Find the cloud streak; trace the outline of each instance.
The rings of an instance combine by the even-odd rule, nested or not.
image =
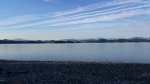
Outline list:
[[[0,20],[0,26],[3,26],[15,24],[24,22],[36,20],[40,19],[41,18],[34,16],[36,15],[25,15],[23,16],[18,16],[5,19]]]
[[[84,12],[98,9],[112,6],[122,5],[134,3],[134,4],[139,3],[144,3],[145,2],[146,3],[148,1],[144,0],[114,0],[111,2],[107,2],[103,3],[99,2],[100,3],[92,4],[87,6],[81,7],[67,11],[57,12],[56,15],[57,16],[67,15],[80,12]]]
[[[47,26],[55,26],[66,25],[77,24],[90,23],[104,21],[110,21],[118,19],[121,19],[133,16],[144,14],[149,14],[150,13],[149,10],[150,12],[150,8],[148,11],[147,10],[133,10],[125,12],[124,12],[113,14],[106,15],[94,17],[89,18],[81,19],[75,21],[71,21],[60,23],[52,24]],[[147,11],[148,12],[144,12],[146,11]]]
[[[53,16],[44,16],[47,14],[40,15],[42,16],[31,15],[15,17],[10,18],[2,20],[0,20],[0,26],[8,26],[14,24],[22,23],[25,22],[29,22],[28,24],[19,25],[7,27],[8,29],[11,28],[22,28],[27,27],[40,25],[47,26],[57,26],[68,25],[81,24],[90,23],[106,21],[112,21],[118,19],[123,19],[129,17],[131,17],[144,14],[149,15],[150,15],[150,1],[146,0],[114,0],[111,2],[99,3],[93,4],[86,6],[78,8],[73,9],[68,11],[64,11],[51,14]],[[30,21],[38,21],[36,22],[32,22],[30,23]],[[42,19],[45,18],[46,18],[46,20]],[[14,21],[15,19],[15,23]]]
[[[41,1],[48,2],[54,2],[54,0],[43,0]]]

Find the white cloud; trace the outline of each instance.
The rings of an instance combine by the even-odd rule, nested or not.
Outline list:
[[[58,22],[56,23],[60,22],[64,21],[62,22],[67,21],[80,19],[84,18],[82,19],[86,18],[95,17],[99,16],[112,14],[120,12],[128,11],[132,10],[139,9],[142,7],[150,7],[147,5],[142,5],[144,6],[139,6],[131,8],[124,8],[120,10],[119,11],[118,9],[120,9],[120,7],[118,8],[115,8],[102,11],[91,12],[82,14],[72,15],[74,16],[65,17],[57,19],[45,21],[44,20],[45,24],[47,23],[48,24]],[[113,9],[117,9],[118,10],[115,10]]]
[[[47,2],[54,1],[52,0],[43,0],[41,1]]]
[[[144,4],[145,0],[114,0],[112,2],[108,2],[102,3],[101,2],[99,3],[89,5],[82,7],[81,7],[67,11],[58,12],[57,11],[56,16],[66,15],[80,12],[93,10],[101,8],[113,6],[118,5],[120,5],[132,3],[136,3],[143,2]]]
[[[135,16],[143,14],[148,14],[150,10],[150,9],[148,10],[140,9],[142,10],[135,10],[127,11],[119,13],[106,15],[93,17],[88,18],[80,19],[73,21],[64,22],[48,25],[49,26],[55,26],[68,25],[77,24],[90,23],[104,21],[110,21],[118,19],[123,19],[128,17]]]
[[[38,17],[35,15],[25,15],[23,16],[18,16],[5,19],[0,20],[0,26],[5,26],[19,23],[30,21],[37,20],[41,18],[39,17]]]
[[[41,25],[46,26],[53,26],[68,25],[77,24],[90,23],[104,21],[110,21],[118,19],[123,19],[127,17],[138,16],[136,15],[145,14],[150,15],[150,3],[145,3],[150,1],[146,0],[123,0],[125,1],[119,0],[115,0],[112,2],[98,3],[82,7],[74,9],[67,11],[60,12],[54,13],[54,15],[51,14],[50,17],[54,17],[53,18],[49,18],[49,13],[48,15],[45,14],[37,16],[33,15],[26,16],[22,16],[10,18],[4,20],[0,20],[0,26],[7,25],[15,24],[25,22],[29,22],[33,20],[42,20],[38,22],[32,22],[28,24],[19,25],[7,27],[10,28],[21,28],[25,27]],[[42,18],[47,18],[47,20],[43,20]],[[57,17],[59,16],[64,16],[62,17]],[[46,0],[48,1],[50,0]],[[72,15],[69,15],[70,14]]]
[[[52,2],[57,3],[59,1],[53,0],[43,0],[41,1],[48,2]]]

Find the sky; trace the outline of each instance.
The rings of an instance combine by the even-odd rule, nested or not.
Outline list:
[[[73,38],[77,39],[88,38],[101,38],[99,37],[108,38],[119,38],[142,37],[150,37],[150,0],[0,0],[0,39],[16,39],[18,38],[34,40],[51,40],[68,39]]]

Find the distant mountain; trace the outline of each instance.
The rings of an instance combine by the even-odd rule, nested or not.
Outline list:
[[[63,39],[59,41],[65,41],[66,42],[71,41],[75,43],[76,42],[78,42],[78,40],[74,39]]]
[[[13,40],[15,41],[24,41],[24,39],[18,38],[16,39]]]
[[[19,38],[13,40],[16,41],[33,41],[31,40],[27,40]]]
[[[129,38],[132,39],[147,39],[143,37],[131,37],[133,38]]]
[[[82,42],[95,42],[99,39],[88,38],[90,39],[82,39],[78,41]]]

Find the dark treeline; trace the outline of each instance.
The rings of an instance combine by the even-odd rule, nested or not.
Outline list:
[[[72,41],[71,39],[65,40],[48,40],[44,41],[40,40],[32,41],[34,40],[25,40],[19,41],[11,40],[3,39],[5,40],[0,40],[0,44],[17,44],[21,43],[19,44],[23,43],[21,44],[26,43],[113,43],[120,42],[118,43],[132,42],[150,42],[150,39],[144,38],[138,38],[124,39],[106,39],[102,38],[100,39],[92,39],[78,40],[73,39]]]
[[[17,44],[21,43],[19,44],[23,43],[21,44],[26,43],[47,43],[43,41],[21,41],[9,40],[0,40],[0,44]]]
[[[103,39],[99,39],[97,42],[103,43],[108,42],[150,42],[150,40],[146,39],[121,39],[111,40]]]

